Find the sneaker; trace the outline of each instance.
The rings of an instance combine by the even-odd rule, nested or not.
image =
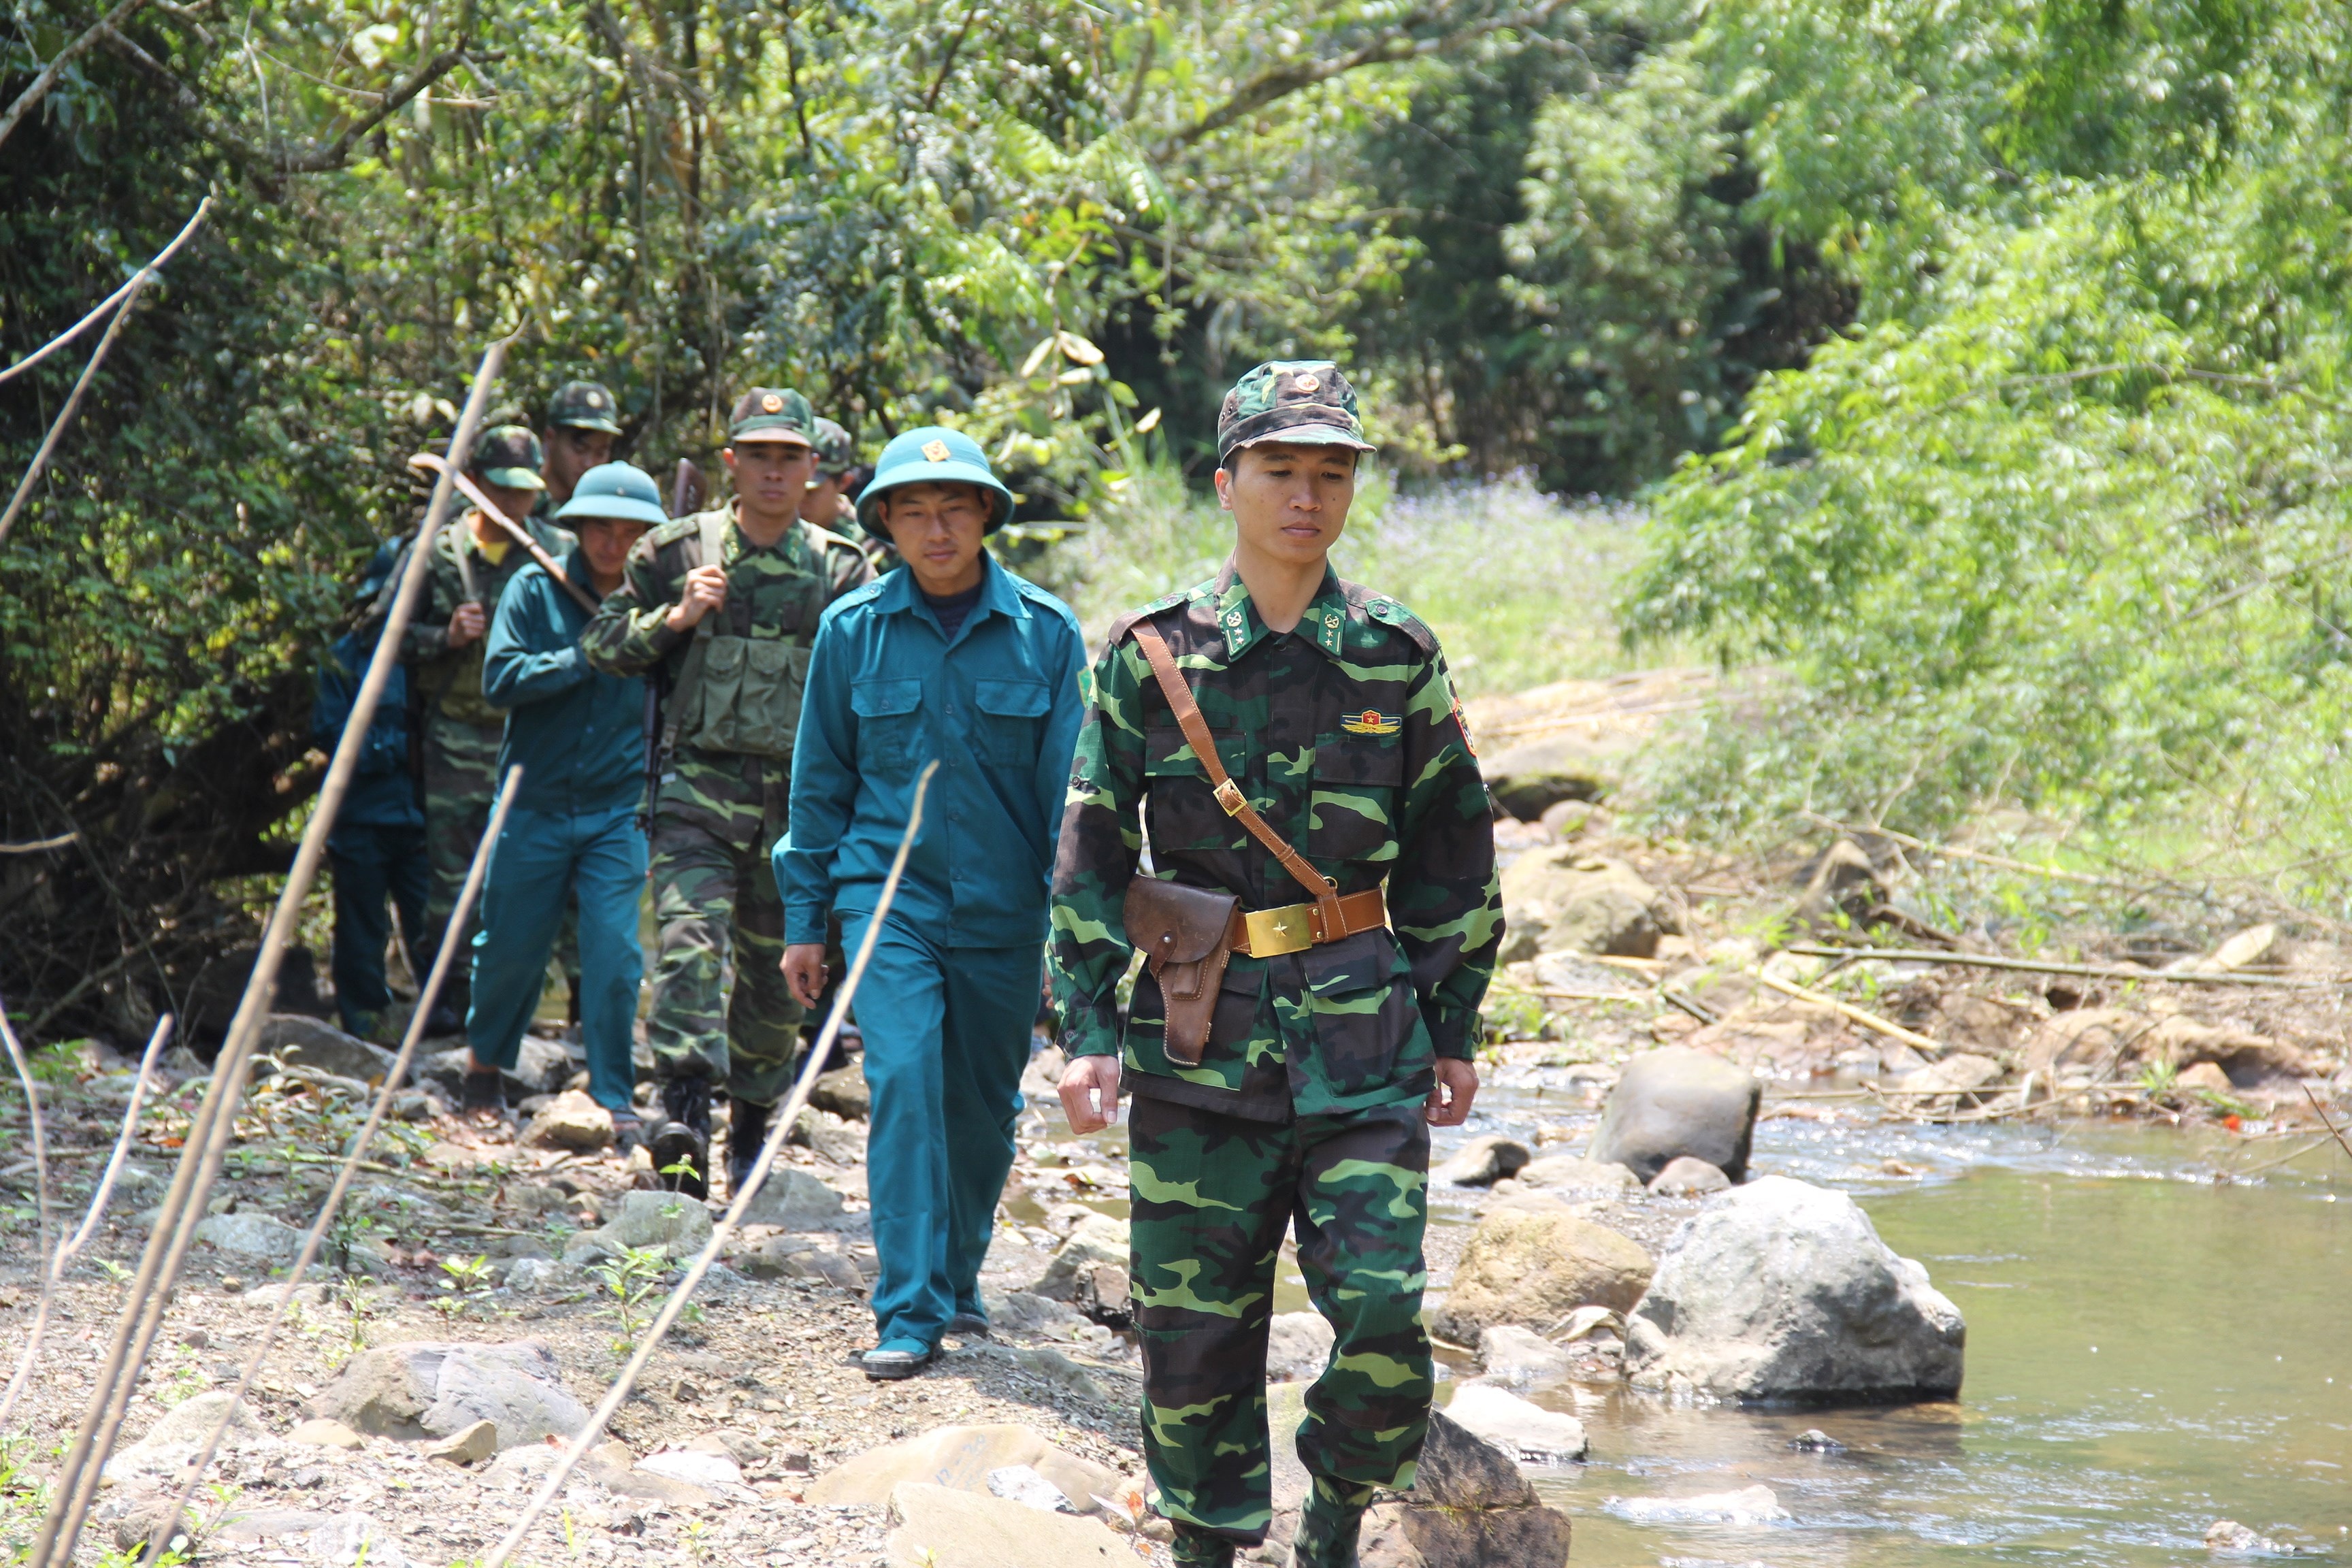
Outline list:
[[[709,1197],[709,1154],[710,1137],[710,1083],[706,1077],[683,1077],[665,1079],[661,1085],[665,1119],[652,1129],[648,1147],[654,1168],[664,1187],[699,1200]]]
[[[727,1151],[728,1192],[730,1199],[743,1191],[766,1138],[774,1107],[755,1105],[739,1100],[732,1101]]]
[[[912,1341],[894,1340],[862,1353],[857,1360],[867,1378],[877,1381],[894,1381],[912,1378],[937,1357],[937,1349]]]

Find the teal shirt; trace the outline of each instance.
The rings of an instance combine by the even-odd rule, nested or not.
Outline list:
[[[483,691],[488,702],[509,710],[498,762],[499,779],[517,763],[525,769],[517,806],[546,813],[592,814],[636,805],[645,784],[644,679],[602,673],[590,667],[579,643],[590,616],[536,563],[520,571],[500,597],[485,648]],[[567,575],[585,585],[588,574],[575,552],[562,562]]]
[[[982,595],[951,640],[919,592],[911,572],[898,571],[846,595],[825,611],[814,648],[795,742],[788,832],[772,851],[789,944],[824,941],[828,910],[871,911],[908,822],[917,777],[931,760],[942,763],[925,799],[924,816],[892,911],[950,947],[1006,947],[1042,942],[1065,792],[1083,710],[1079,680],[1087,661],[1074,614],[1055,596],[1013,575],[984,553]]]

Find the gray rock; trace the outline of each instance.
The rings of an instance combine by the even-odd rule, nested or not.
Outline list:
[[[1501,1388],[1483,1382],[1460,1385],[1444,1409],[1448,1416],[1471,1433],[1515,1456],[1522,1468],[1552,1468],[1583,1459],[1589,1448],[1588,1437],[1580,1422],[1570,1416],[1538,1406]]]
[[[1541,847],[1520,856],[1502,874],[1502,893],[1507,908],[1522,911],[1522,919],[1542,922],[1541,952],[1567,952],[1647,958],[1654,953],[1661,936],[1679,931],[1680,922],[1675,906],[1626,863],[1570,845]]]
[[[300,1251],[304,1232],[268,1215],[251,1212],[210,1215],[196,1224],[194,1237],[232,1257],[275,1267],[293,1264]]]
[[[854,1258],[835,1248],[821,1247],[800,1237],[782,1236],[769,1238],[759,1247],[730,1258],[730,1266],[748,1278],[758,1279],[811,1279],[854,1290],[863,1290],[866,1281]]]
[[[773,1167],[744,1215],[745,1224],[775,1226],[791,1231],[829,1227],[838,1224],[845,1208],[841,1195],[809,1172],[794,1167]]]
[[[673,1259],[690,1258],[709,1241],[714,1225],[703,1202],[666,1191],[632,1191],[623,1194],[618,1212],[603,1226],[575,1234],[565,1247],[563,1257],[567,1263],[591,1262],[634,1248],[663,1247]]]
[[[195,1394],[167,1410],[135,1443],[117,1450],[107,1462],[102,1472],[110,1482],[142,1475],[175,1478],[232,1404],[233,1389],[220,1389]],[[227,1448],[273,1445],[277,1442],[246,1405],[237,1404],[223,1442]]]
[[[1130,1312],[1129,1242],[1127,1223],[1097,1214],[1079,1223],[1032,1289],[1033,1294],[1069,1303],[1100,1321]]]
[[[494,1424],[499,1450],[556,1436],[569,1437],[586,1424],[587,1413],[564,1389],[553,1352],[543,1341],[525,1340],[504,1344],[407,1343],[363,1351],[348,1361],[335,1379],[305,1405],[306,1415],[337,1421],[362,1434],[412,1440],[452,1436],[482,1420]]]
[[[310,1556],[331,1568],[406,1568],[408,1560],[387,1527],[365,1513],[349,1512],[331,1515],[305,1537]]]
[[[1482,772],[1496,805],[1520,821],[1539,821],[1550,806],[1566,800],[1592,801],[1608,793],[1611,775],[1592,749],[1572,738],[1560,737],[1528,742],[1503,750],[1483,763]]]
[[[1848,839],[1841,837],[1806,865],[1799,874],[1801,891],[1795,913],[1800,923],[1811,927],[1829,922],[1842,913],[1850,921],[1863,920],[1883,899],[1874,866],[1866,853]]]
[[[1069,1305],[1027,1291],[999,1292],[992,1289],[983,1291],[983,1301],[992,1331],[1023,1333],[1053,1333],[1076,1328],[1090,1321]]]
[[[1488,1134],[1470,1139],[1440,1165],[1429,1173],[1430,1185],[1485,1186],[1516,1174],[1531,1162],[1531,1152],[1524,1145],[1501,1134]]]
[[[427,1444],[424,1449],[425,1457],[462,1466],[474,1464],[492,1458],[499,1452],[498,1427],[490,1420],[481,1419],[448,1436]]]
[[[803,1112],[789,1141],[812,1148],[819,1157],[835,1165],[849,1166],[863,1163],[866,1151],[866,1129],[861,1125],[853,1123],[834,1113],[812,1108]]]
[[[271,1014],[265,1018],[257,1036],[257,1054],[273,1057],[284,1066],[302,1066],[371,1086],[380,1084],[395,1060],[395,1053],[348,1034],[320,1019],[292,1014]]]
[[[1485,1382],[1502,1386],[1524,1387],[1565,1379],[1570,1371],[1568,1352],[1534,1331],[1521,1326],[1506,1324],[1486,1328],[1480,1337],[1478,1347]]]
[[[986,1479],[991,1495],[1045,1512],[1075,1512],[1070,1500],[1059,1489],[1029,1465],[1013,1465],[990,1471]]]
[[[823,1506],[873,1505],[887,1501],[899,1486],[908,1482],[927,1483],[971,1493],[988,1494],[991,1476],[1010,1468],[1025,1466],[1086,1512],[1095,1508],[1094,1498],[1113,1496],[1123,1479],[1116,1470],[1057,1447],[1028,1426],[1006,1423],[945,1426],[856,1455],[829,1469],[808,1489],[807,1501]]]
[[[1335,1331],[1319,1312],[1310,1310],[1276,1314],[1271,1321],[1266,1373],[1272,1382],[1311,1381],[1320,1376],[1327,1367],[1335,1343]]]
[[[1654,1194],[1667,1196],[1699,1196],[1727,1190],[1732,1185],[1729,1177],[1718,1167],[1703,1160],[1684,1154],[1670,1161],[1649,1184],[1648,1191]]]
[[[1689,1155],[1715,1165],[1735,1183],[1745,1179],[1761,1093],[1760,1082],[1746,1069],[1711,1053],[1685,1047],[1669,1047],[1638,1055],[1626,1067],[1608,1099],[1591,1157],[1624,1165],[1645,1184],[1678,1156]]]
[[[614,1142],[614,1131],[611,1113],[583,1091],[565,1090],[534,1111],[519,1140],[528,1147],[591,1151],[604,1148]]]
[[[1622,1197],[1641,1191],[1643,1184],[1627,1167],[1618,1163],[1567,1155],[1556,1155],[1531,1161],[1517,1173],[1516,1180],[1525,1188],[1548,1192],[1565,1196]]]
[[[563,1091],[576,1066],[570,1053],[559,1043],[527,1034],[520,1043],[516,1065],[501,1074],[506,1093],[510,1102],[541,1094],[554,1094]],[[421,1058],[413,1074],[421,1085],[433,1088],[453,1100],[460,1100],[470,1051],[462,1046]]]
[[[1865,1402],[1948,1397],[1960,1387],[1966,1328],[1956,1307],[1932,1288],[1921,1265],[1893,1254],[1850,1196],[1783,1177],[1767,1176],[1714,1197],[1669,1243],[1650,1289],[1628,1321],[1626,1371],[1636,1386],[1755,1401]]]
[[[534,1294],[559,1289],[580,1275],[579,1268],[545,1258],[524,1257],[516,1259],[507,1270],[503,1283],[505,1287],[519,1293]]]
[[[1895,1104],[1917,1115],[1944,1115],[1961,1108],[1979,1105],[1986,1097],[1979,1092],[2001,1078],[2000,1063],[1985,1056],[1958,1051],[1901,1077],[1891,1086],[1903,1092]]]
[[[1433,1410],[1415,1484],[1403,1501],[1378,1505],[1367,1513],[1358,1555],[1362,1568],[1563,1568],[1570,1552],[1570,1523],[1568,1515],[1545,1506],[1519,1470],[1518,1455],[1468,1430],[1443,1410]]]
[[[847,1121],[863,1121],[870,1119],[871,1092],[860,1065],[849,1065],[820,1075],[812,1087],[808,1103]]]
[[[1450,1293],[1428,1312],[1432,1329],[1457,1343],[1475,1345],[1485,1329],[1495,1324],[1556,1323],[1579,1307],[1592,1303],[1622,1311],[1631,1308],[1651,1283],[1652,1265],[1648,1255],[1629,1238],[1587,1220],[1566,1205],[1536,1194],[1498,1204],[1482,1218],[1456,1268]]]
[[[1137,1559],[1128,1542],[1098,1520],[1051,1513],[1004,1498],[909,1480],[891,1491],[889,1519],[894,1527],[887,1542],[887,1568],[1129,1568]]]

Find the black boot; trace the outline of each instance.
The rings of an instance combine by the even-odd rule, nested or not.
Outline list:
[[[650,1157],[663,1186],[699,1200],[708,1198],[709,1152],[710,1134],[710,1083],[706,1077],[683,1077],[665,1079],[660,1089],[667,1119],[655,1127],[649,1144]]]
[[[1358,1546],[1362,1519],[1375,1489],[1314,1477],[1302,1508],[1291,1547],[1287,1568],[1359,1568]]]
[[[730,1201],[741,1193],[750,1177],[767,1135],[774,1107],[751,1104],[739,1100],[732,1101],[727,1153],[728,1194]]]

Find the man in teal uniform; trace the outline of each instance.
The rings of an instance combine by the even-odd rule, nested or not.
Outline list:
[[[938,761],[917,840],[856,1000],[872,1100],[867,1166],[879,1277],[873,1296],[878,1342],[861,1362],[875,1379],[911,1376],[932,1358],[943,1333],[986,1331],[977,1281],[1007,1173],[1038,995],[1050,871],[1081,705],[1085,645],[1073,614],[1053,595],[1004,572],[982,542],[1011,514],[1012,498],[969,436],[933,426],[900,434],[884,451],[860,509],[871,531],[894,543],[907,564],[827,610],[814,649],[795,752],[790,837],[776,847],[776,873],[786,904],[785,972],[799,1000],[814,1007],[824,984],[827,916],[839,913],[845,951],[859,948],[908,821],[918,775]]]

